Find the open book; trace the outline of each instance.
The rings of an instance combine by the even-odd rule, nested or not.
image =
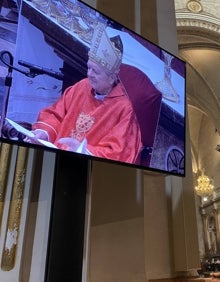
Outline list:
[[[15,122],[10,119],[6,118],[7,122],[12,126],[19,132],[30,138],[34,138],[35,136],[33,132],[27,129]],[[85,152],[87,144],[87,141],[85,137],[75,152],[80,153]],[[40,139],[37,139],[35,138],[39,143],[43,145],[52,148],[57,148],[55,149],[59,148],[57,147],[52,143],[51,142]]]
[[[15,122],[7,118],[6,117],[7,122],[12,126],[19,132],[30,138],[34,138],[35,135],[34,134],[32,131],[28,130],[22,126]],[[55,148],[57,148],[54,144],[48,141],[43,140],[41,139],[37,139],[37,140],[39,143],[48,147]]]

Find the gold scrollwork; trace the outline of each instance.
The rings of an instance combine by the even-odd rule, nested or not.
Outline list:
[[[12,149],[12,145],[4,143],[2,143],[0,149],[0,229],[1,231],[2,219],[4,210],[5,198],[7,187],[9,172],[9,171],[11,160]]]
[[[28,148],[23,147],[19,147],[18,149],[14,177],[12,191],[8,218],[6,231],[6,235],[3,249],[1,265],[2,270],[8,271],[14,268],[15,262],[17,247],[19,233],[22,208],[23,201],[23,197],[25,186],[26,173],[28,154]]]

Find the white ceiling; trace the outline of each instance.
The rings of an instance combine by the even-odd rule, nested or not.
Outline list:
[[[178,33],[179,53],[180,57],[187,62],[187,74],[186,87],[189,109],[189,119],[191,143],[194,156],[198,155],[199,145],[199,138],[202,128],[202,121],[205,116],[209,116],[215,128],[220,132],[220,0],[175,0],[175,7]]]

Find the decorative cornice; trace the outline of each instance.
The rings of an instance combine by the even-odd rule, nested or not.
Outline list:
[[[179,47],[179,49],[182,44],[186,45],[187,43],[188,47],[186,48],[191,48],[194,46],[201,47],[205,47],[219,49],[220,43],[220,33],[217,33],[213,31],[207,29],[203,29],[190,26],[187,26],[183,27],[183,26],[177,28],[178,35],[179,39],[178,38]]]
[[[206,14],[186,13],[182,12],[178,12],[177,14],[176,12],[176,21],[177,27],[192,27],[210,30],[217,33],[220,33],[220,20],[211,16]]]

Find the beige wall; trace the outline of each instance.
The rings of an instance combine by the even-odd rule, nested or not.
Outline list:
[[[134,10],[134,0],[125,0],[127,1],[114,0],[108,1],[110,0],[96,0],[96,5],[97,9],[115,20],[121,23],[125,22],[124,23],[128,28],[133,29],[135,21],[134,16],[135,11]]]
[[[145,262],[146,276],[149,279],[156,279],[172,277],[174,272],[174,267],[172,231],[172,224],[171,201],[171,192],[168,187],[166,190],[166,177],[159,175],[149,175],[145,174],[144,177],[144,237]]]
[[[91,224],[90,250],[89,263],[89,281],[124,281],[128,282],[141,281],[145,282],[144,241],[143,192],[141,183],[139,183],[139,176],[135,169],[116,165],[95,162],[93,165],[92,182]]]
[[[167,278],[181,275],[199,267],[199,257],[194,195],[192,181],[190,150],[187,150],[187,172],[190,176],[183,180],[175,177],[152,173],[148,174],[143,174],[141,180],[138,171],[120,167],[113,167],[101,164],[96,164],[93,173],[92,212],[92,221],[90,242],[89,273],[88,277],[94,282],[103,281],[124,281],[129,282],[138,281],[142,282],[151,279]],[[140,25],[142,34],[152,41],[175,54],[178,54],[174,7],[172,1],[139,1],[140,13],[136,11],[135,15],[141,14]],[[132,21],[129,9],[136,4],[129,1],[124,10],[124,1],[106,1],[98,0],[96,6],[104,12],[130,28],[137,27],[138,20]],[[138,189],[133,179],[139,179],[139,183],[142,182],[141,204],[144,208],[137,213],[134,203],[138,204],[134,194],[133,201],[131,206],[131,198],[127,198],[129,193]]]
[[[141,174],[139,170],[102,163],[94,162],[93,166],[92,195],[90,199],[91,209],[88,217],[91,221],[91,228],[88,228],[88,237],[89,245],[87,255],[88,263],[85,276],[92,282],[143,282],[149,279],[167,278],[181,274],[199,266],[196,226],[192,181],[191,176],[183,180],[178,178],[154,173],[148,174]],[[158,42],[164,47],[175,53],[177,49],[173,4],[171,0],[149,1],[141,0],[140,4],[142,16],[140,20],[141,26],[141,32],[154,42]],[[42,282],[46,252],[45,244],[48,243],[45,239],[48,229],[50,200],[52,185],[52,169],[54,162],[52,155],[46,155],[44,161],[46,168],[42,180],[36,217],[36,226],[33,253],[31,264],[30,281]],[[109,1],[96,0],[97,4],[104,12],[114,14],[116,19],[131,28],[135,27],[138,21],[134,19],[134,14],[140,14],[134,11],[135,3],[126,0],[126,7],[124,6],[125,0]],[[19,277],[21,263],[20,262],[21,255],[25,255],[22,248],[25,239],[24,228],[20,235],[21,241],[18,252],[18,263],[15,269],[10,273],[0,272],[0,280],[11,281]],[[29,205],[24,205],[22,221],[22,229],[24,227]],[[187,172],[191,175],[190,156],[189,150],[187,150]],[[25,275],[25,265],[23,265],[21,275]],[[87,2],[93,5],[95,1],[91,0]],[[31,203],[34,210],[36,203]]]
[[[205,174],[212,178],[214,182],[214,188],[217,190],[220,186],[220,178],[219,171],[220,163],[219,152],[215,150],[216,145],[219,144],[219,133],[217,132],[212,120],[206,115],[201,111],[193,107],[189,107],[189,111],[190,129],[192,133],[192,146],[195,151],[199,152],[198,156],[194,154],[194,167],[193,165],[194,173],[194,178],[195,186],[197,183],[197,177],[201,174],[201,170],[204,169]],[[198,196],[197,201],[198,210],[197,214],[197,218],[199,230],[199,236],[200,256],[203,257],[206,255],[205,253],[203,231],[203,225],[201,215],[201,209],[198,208],[201,206],[201,200]],[[199,121],[200,126],[194,122],[195,120]],[[216,191],[213,198],[216,199]],[[214,205],[216,209],[217,207],[216,202]],[[197,132],[198,134],[196,139],[195,137]],[[212,207],[212,203],[208,206]],[[206,204],[203,202],[204,206]]]
[[[90,269],[89,281],[122,282],[120,281],[133,282],[145,282],[146,278],[144,264],[143,234],[143,218],[134,218],[129,220],[115,221],[111,223],[101,225],[93,226],[91,230],[91,246]]]

